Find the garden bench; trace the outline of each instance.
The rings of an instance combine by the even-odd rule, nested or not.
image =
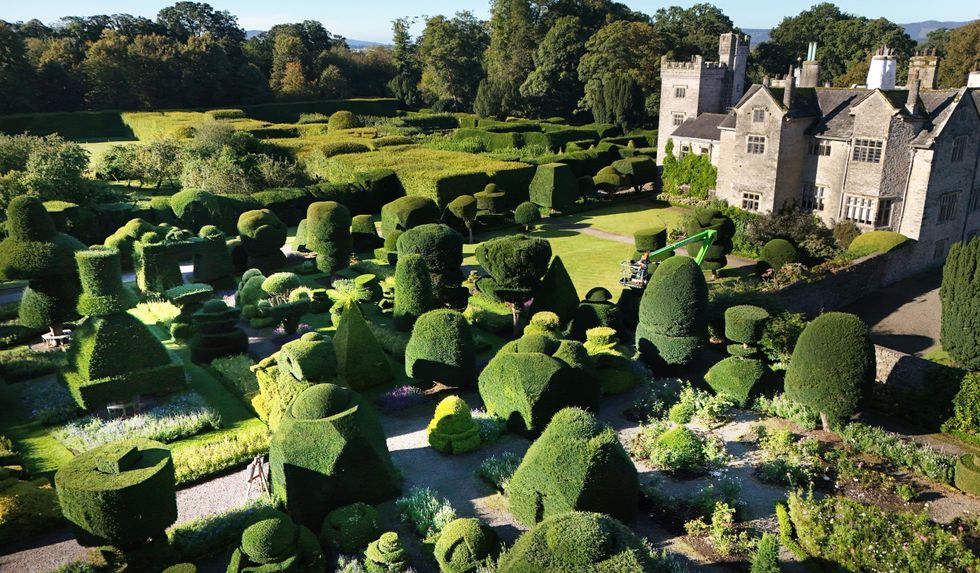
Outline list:
[[[142,405],[139,395],[131,401],[127,402],[118,402],[107,404],[106,409],[110,418],[117,417],[125,417],[128,410],[132,410],[132,413],[140,413]]]
[[[66,346],[70,343],[71,335],[71,330],[67,329],[64,329],[61,334],[55,334],[52,332],[42,334],[42,339],[47,345],[47,346],[52,348]]]

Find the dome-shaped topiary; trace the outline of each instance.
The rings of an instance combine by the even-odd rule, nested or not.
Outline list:
[[[717,394],[727,397],[740,407],[746,407],[754,391],[758,391],[760,384],[766,373],[766,367],[761,360],[736,356],[731,356],[716,363],[705,375],[705,381]]]
[[[653,364],[688,364],[705,343],[707,338],[707,326],[708,290],[702,271],[691,258],[676,256],[666,260],[658,266],[641,298],[639,312],[639,323],[636,330],[636,345],[644,361]]]
[[[853,240],[847,248],[848,255],[858,257],[876,253],[883,253],[888,252],[911,241],[908,237],[896,232],[881,230],[875,230],[859,235]]]
[[[460,518],[450,522],[443,528],[435,545],[434,552],[437,562],[442,573],[473,573],[489,559],[494,559],[500,552],[500,542],[495,532],[482,521],[475,518]]]
[[[555,515],[543,521],[521,536],[512,548],[501,557],[497,571],[501,573],[561,573],[584,571],[599,573],[651,573],[667,569],[668,564],[654,554],[648,545],[630,529],[615,519],[604,514],[573,511]]]
[[[278,272],[271,275],[263,280],[261,284],[262,290],[271,295],[278,296],[285,296],[302,285],[301,279],[295,273],[289,272]]]
[[[560,338],[561,334],[561,321],[556,313],[548,311],[538,311],[533,314],[527,326],[525,326],[524,335],[536,334],[554,338]]]
[[[856,411],[863,393],[874,381],[876,370],[876,358],[868,327],[859,317],[848,313],[832,312],[821,315],[806,326],[798,339],[785,375],[785,389],[787,397],[820,413],[826,430],[831,422],[848,417]]]
[[[341,204],[334,201],[322,201],[310,204],[307,211],[307,236],[306,247],[317,254],[316,262],[318,271],[333,274],[348,267],[353,246],[350,232],[351,222],[351,215],[348,209]]]
[[[365,553],[365,559],[364,563],[368,573],[399,573],[407,570],[409,565],[408,554],[395,532],[386,532],[377,540],[370,543]]]
[[[523,226],[528,231],[541,217],[539,207],[530,201],[525,201],[516,206],[514,213],[514,220],[516,224]]]
[[[778,271],[785,265],[798,262],[799,256],[795,247],[788,240],[777,238],[771,240],[764,245],[760,252],[759,261],[759,265],[760,271],[771,269]]]
[[[330,418],[336,415],[345,413],[351,408],[357,405],[358,401],[356,396],[351,390],[332,384],[323,383],[312,386],[296,397],[290,408],[291,415],[298,420],[318,420]]]
[[[362,502],[358,502],[335,509],[328,513],[322,524],[319,538],[323,546],[336,546],[340,553],[347,554],[359,553],[382,534],[381,523],[381,517],[378,511],[370,505]]]
[[[315,383],[330,381],[336,377],[338,371],[337,366],[337,359],[333,343],[330,337],[317,332],[310,332],[305,334],[299,339],[286,343],[280,349],[278,361],[280,371],[288,374],[297,380]]]
[[[285,262],[285,256],[281,250],[287,238],[287,227],[273,212],[267,209],[261,209],[243,212],[240,216],[236,226],[242,242],[242,246],[248,255],[248,266],[265,270],[281,267]]]
[[[325,558],[316,537],[308,528],[296,524],[287,515],[274,511],[275,515],[249,525],[242,533],[240,545],[233,551],[226,573],[252,573],[306,571],[323,571],[325,564]]]
[[[110,544],[124,549],[138,546],[150,539],[163,539],[165,530],[177,519],[176,488],[174,468],[169,449],[161,443],[143,439],[132,439],[115,442],[78,454],[59,469],[54,478],[62,513],[74,526],[79,542],[85,545]]]
[[[447,303],[459,297],[463,278],[461,268],[463,260],[463,237],[449,226],[441,224],[425,224],[413,228],[407,231],[398,238],[397,249],[399,257],[409,254],[417,254],[423,257],[431,277],[434,298],[437,303]]]
[[[332,132],[335,131],[356,128],[362,126],[356,115],[352,112],[347,110],[339,110],[330,115],[328,122],[328,130]]]
[[[222,204],[222,198],[207,191],[192,189],[184,189],[170,197],[169,204],[174,214],[179,221],[179,225],[193,230],[200,229],[207,224],[217,224],[227,228],[229,224],[228,218]]]
[[[177,563],[179,564],[172,565],[164,569],[162,573],[197,573],[197,568],[195,564],[189,563]]]
[[[408,376],[417,380],[440,383],[456,387],[466,387],[472,385],[475,369],[475,347],[470,327],[462,313],[449,309],[438,309],[427,312],[418,318],[405,351],[405,371]]]
[[[551,246],[547,240],[519,235],[511,235],[489,240],[477,246],[475,253],[478,262],[494,280],[496,293],[512,292],[530,296],[538,287],[547,270],[552,255]]]
[[[565,408],[555,415],[539,438],[531,446],[507,486],[507,494],[512,512],[517,520],[526,525],[532,525],[553,515],[573,510],[598,511],[627,521],[635,517],[639,492],[639,482],[635,467],[612,429],[600,423],[592,414],[577,408]]]
[[[428,267],[422,255],[414,253],[407,253],[399,257],[396,265],[393,318],[395,328],[404,331],[409,331],[421,315],[435,308],[432,280]]]
[[[430,445],[440,452],[452,454],[462,454],[476,449],[482,444],[478,425],[472,418],[469,407],[464,400],[456,396],[449,396],[441,401],[437,406],[434,416],[427,428],[427,438]]]

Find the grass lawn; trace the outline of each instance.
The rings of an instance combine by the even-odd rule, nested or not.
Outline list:
[[[20,397],[20,389],[32,381],[26,381],[15,384],[0,384],[0,406],[4,414],[0,417],[0,433],[14,441],[16,449],[21,456],[27,470],[37,476],[51,474],[74,456],[70,451],[54,439],[52,435],[54,427],[46,427],[37,422],[32,421],[24,410]]]
[[[571,217],[570,222],[585,224],[592,228],[607,232],[630,237],[638,230],[658,226],[664,226],[669,230],[681,227],[681,219],[690,210],[679,207],[666,207],[652,204],[648,198],[611,205]]]
[[[116,146],[141,145],[146,145],[138,141],[126,140],[118,140],[114,141],[87,142],[78,144],[89,153],[90,164],[90,168],[93,168],[99,164],[102,158],[109,149]]]

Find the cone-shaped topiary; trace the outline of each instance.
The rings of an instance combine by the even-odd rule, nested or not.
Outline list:
[[[734,222],[718,210],[713,208],[696,209],[692,217],[686,220],[686,231],[689,237],[706,230],[715,230],[717,234],[701,265],[702,269],[714,272],[727,266],[727,254],[731,253],[733,246],[733,240],[736,230]],[[687,247],[688,252],[693,258],[700,250],[702,245],[695,243]]]
[[[639,483],[635,466],[619,441],[614,430],[600,423],[592,414],[577,408],[566,408],[556,414],[541,435],[530,447],[506,488],[511,510],[517,520],[523,524],[531,526],[553,515],[571,511],[597,511],[628,521],[635,517],[639,495]]]
[[[125,295],[121,279],[117,250],[104,247],[78,252],[77,259],[81,275],[87,276],[83,300],[86,309],[97,313],[86,318],[73,334],[74,341],[68,351],[68,365],[61,373],[76,402],[84,409],[97,408],[116,401],[126,401],[139,394],[159,394],[176,391],[184,386],[185,377],[180,361],[168,353],[162,343],[149,331],[145,325],[126,311],[133,298]]]
[[[447,225],[437,224],[425,224],[408,230],[398,238],[397,247],[399,257],[409,254],[417,254],[423,257],[428,268],[432,281],[433,295],[437,303],[448,303],[459,298],[463,279],[461,269],[463,258],[463,237]]]
[[[405,360],[405,371],[408,376],[417,380],[436,382],[455,387],[466,387],[472,385],[475,368],[475,346],[469,325],[462,313],[449,309],[436,309],[423,314],[416,323],[406,349]]]
[[[601,573],[653,573],[670,570],[669,564],[652,552],[651,548],[629,528],[613,518],[603,514],[573,511],[551,516],[520,536],[513,547],[502,556],[497,569],[498,573],[563,573],[580,572]]]
[[[199,232],[200,241],[196,242],[193,260],[194,270],[193,278],[195,282],[210,284],[218,288],[226,288],[234,286],[234,265],[226,241],[226,236],[219,228],[213,225],[204,225]]]
[[[285,255],[280,251],[287,238],[287,227],[273,212],[267,209],[245,211],[241,214],[237,223],[237,228],[242,242],[242,246],[248,255],[247,267],[260,269],[266,271],[281,267],[286,263]]]
[[[830,422],[848,417],[856,411],[864,390],[874,382],[876,371],[876,359],[868,328],[862,320],[853,314],[832,312],[820,316],[805,327],[796,344],[785,377],[785,389],[787,397],[820,413],[825,429],[829,429]]]
[[[398,230],[403,231],[425,224],[438,222],[441,213],[435,202],[428,198],[410,195],[410,196],[401,197],[384,205],[381,210],[382,228],[383,237],[387,240],[391,233]]]
[[[299,523],[315,527],[320,525],[330,510],[359,501],[374,503],[388,499],[400,492],[399,479],[387,448],[381,423],[372,407],[354,391],[332,384],[317,384],[305,390],[295,398],[284,414],[273,436],[270,448],[270,461],[273,493]]]
[[[224,301],[215,299],[205,302],[200,310],[194,313],[192,318],[193,334],[189,343],[192,361],[196,363],[208,363],[219,357],[239,355],[247,353],[249,344],[247,335],[237,326],[241,313],[240,309],[233,307],[228,307]]]
[[[508,422],[508,426],[517,431],[534,435],[541,432],[559,410],[571,406],[593,409],[598,407],[600,387],[591,369],[591,361],[582,343],[567,340],[559,341],[539,335],[531,334],[509,343],[498,352],[479,376],[479,390],[488,412]]]
[[[963,368],[970,370],[980,370],[980,239],[976,237],[967,242],[954,244],[944,265],[940,296],[942,304],[941,325],[941,341],[944,349],[948,351]]]
[[[319,540],[324,547],[335,546],[340,553],[347,554],[359,553],[382,534],[380,513],[368,503],[358,502],[329,511],[321,526]]]
[[[365,553],[365,559],[364,563],[368,573],[400,573],[406,571],[409,565],[409,558],[407,553],[395,532],[386,532],[378,539],[370,543]]]
[[[761,250],[757,267],[760,273],[772,268],[775,271],[779,271],[784,265],[798,262],[799,256],[795,247],[789,241],[779,238],[768,241]]]
[[[561,163],[540,164],[536,169],[535,174],[529,186],[529,193],[530,201],[536,205],[550,209],[559,210],[568,209],[578,198],[578,182],[570,166]]]
[[[432,279],[427,265],[424,258],[420,254],[410,253],[399,257],[396,265],[393,318],[395,328],[402,331],[410,331],[415,323],[419,316],[435,308],[432,285]]]
[[[457,396],[449,396],[441,401],[437,406],[434,416],[427,428],[427,438],[430,445],[440,452],[452,454],[462,454],[479,448],[481,441],[479,428],[472,418],[470,409],[466,402]]]
[[[687,257],[675,256],[666,260],[658,266],[641,298],[639,312],[639,321],[636,331],[636,345],[643,359],[650,364],[661,364],[676,365],[689,363],[706,342],[707,330],[708,290],[702,271],[694,261]]]
[[[740,407],[746,407],[753,392],[757,390],[766,373],[766,368],[761,360],[743,357],[732,356],[715,363],[705,375],[705,382],[718,394],[730,399]]]
[[[383,242],[379,236],[372,215],[360,214],[352,217],[351,229],[351,233],[353,248],[355,252],[369,252],[383,245]]]
[[[84,245],[72,237],[56,232],[53,221],[41,202],[36,197],[18,196],[12,199],[7,209],[7,237],[0,244],[0,280],[28,280],[29,284],[23,293],[19,308],[19,320],[22,325],[31,328],[52,327],[60,332],[61,324],[76,317],[76,305],[80,290],[77,269],[74,263],[74,252],[84,249]]]
[[[366,322],[358,305],[354,303],[345,310],[333,338],[334,345],[337,356],[338,370],[346,385],[354,390],[361,390],[388,383],[394,379],[395,374],[382,347]]]
[[[161,443],[143,439],[133,439],[114,442],[77,455],[60,468],[54,478],[62,513],[73,524],[79,543],[90,546],[108,544],[124,549],[139,546],[151,539],[165,539],[165,530],[177,519],[176,486],[174,468],[169,449]]]
[[[555,256],[552,260],[548,270],[537,289],[530,312],[535,313],[543,311],[550,311],[559,316],[562,325],[567,325],[573,318],[579,305],[578,295],[573,282],[560,257]]]
[[[492,560],[496,558],[500,550],[500,542],[494,530],[477,518],[459,518],[450,522],[443,528],[435,545],[434,552],[441,573],[475,573],[480,566],[485,564],[488,559]]]
[[[334,201],[323,201],[310,204],[307,211],[307,236],[306,247],[317,254],[316,262],[317,269],[328,274],[334,274],[348,267],[352,248],[352,241],[350,232],[351,222],[351,216],[349,210],[341,204]]]
[[[294,523],[288,515],[281,514],[257,522],[247,527],[242,533],[241,544],[233,551],[226,573],[283,573],[307,571],[312,572],[323,572],[325,567],[325,557],[314,534],[307,527]]]

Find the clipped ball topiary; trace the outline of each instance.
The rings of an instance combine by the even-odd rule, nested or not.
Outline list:
[[[325,566],[325,558],[315,535],[306,527],[294,523],[288,515],[280,514],[259,521],[249,526],[242,532],[241,543],[233,552],[226,573],[243,573],[307,571],[322,571]]]
[[[562,326],[567,325],[573,318],[579,306],[579,300],[575,286],[560,257],[555,256],[552,260],[547,272],[539,285],[530,310],[532,314],[537,312],[548,311],[555,313],[559,318]]]
[[[876,359],[868,328],[862,320],[853,314],[832,312],[820,316],[806,326],[798,339],[785,375],[785,389],[787,397],[821,413],[824,429],[829,429],[830,423],[850,416],[856,411],[864,390],[874,382],[876,371]]]
[[[407,231],[398,238],[397,247],[399,257],[409,254],[417,254],[423,257],[431,277],[434,298],[437,303],[447,303],[459,298],[463,279],[461,268],[463,260],[463,237],[447,225],[439,224],[425,224],[413,228]]]
[[[370,543],[365,553],[364,563],[368,573],[400,573],[406,571],[409,565],[409,558],[407,553],[395,532],[386,532],[378,539]]]
[[[541,217],[539,207],[530,201],[525,201],[516,206],[514,213],[514,219],[515,223],[523,227],[525,231],[530,231],[533,226]]]
[[[353,554],[362,552],[372,541],[378,539],[382,532],[381,525],[381,516],[375,508],[367,503],[357,502],[330,511],[324,520],[320,532],[319,540],[323,546],[334,546],[341,554]]]
[[[54,478],[62,513],[73,526],[80,543],[88,546],[108,544],[124,549],[136,547],[152,539],[164,539],[166,529],[177,519],[176,486],[174,468],[169,449],[161,443],[143,439],[133,439],[114,442],[77,455],[60,468]]]
[[[762,272],[769,269],[779,271],[784,265],[798,262],[799,258],[796,248],[788,240],[777,238],[771,240],[764,245],[760,253],[758,268]]]
[[[410,195],[401,197],[384,205],[381,210],[382,228],[382,234],[386,240],[393,231],[405,231],[420,225],[438,222],[441,213],[436,203],[431,199],[424,197]]]
[[[372,407],[357,392],[332,384],[317,384],[306,389],[296,397],[284,414],[273,436],[270,448],[270,462],[273,493],[300,524],[318,527],[330,510],[356,502],[376,503],[391,498],[399,492],[399,479],[386,445],[382,426]]]
[[[557,314],[549,311],[540,311],[533,314],[527,326],[525,326],[523,335],[540,335],[551,338],[557,339],[561,338],[561,322]]]
[[[335,131],[350,129],[361,127],[361,123],[357,117],[353,112],[345,110],[339,110],[330,115],[328,122],[328,130],[332,132]]]
[[[536,205],[554,210],[563,210],[572,205],[578,198],[578,182],[572,170],[568,165],[561,163],[550,163],[539,165],[536,169],[535,174],[529,186],[530,201]]]
[[[705,375],[705,382],[718,394],[731,399],[737,406],[745,408],[749,403],[749,399],[758,388],[766,373],[766,368],[761,360],[735,356],[731,356],[716,363]]]
[[[333,338],[334,346],[337,354],[338,370],[345,384],[356,391],[388,383],[394,379],[395,373],[382,347],[364,318],[358,305],[354,304],[348,307],[344,312]]]
[[[451,454],[462,454],[479,448],[481,441],[479,428],[472,418],[469,407],[466,402],[457,396],[450,396],[445,398],[438,404],[433,418],[427,428],[427,438],[430,445],[440,452]]]
[[[348,267],[353,246],[350,232],[351,222],[351,216],[349,210],[344,206],[334,201],[322,201],[310,204],[307,213],[307,236],[306,247],[317,254],[316,261],[317,269],[328,274],[334,274]]]
[[[393,318],[395,328],[402,331],[410,331],[415,323],[419,316],[435,308],[432,281],[427,264],[421,254],[409,253],[399,257],[396,265]]]
[[[245,211],[239,218],[237,225],[237,229],[241,239],[242,245],[248,256],[248,268],[256,268],[266,271],[283,266],[287,260],[281,250],[287,238],[287,227],[273,212],[268,209]]]
[[[690,363],[707,340],[707,328],[708,289],[702,271],[691,258],[676,256],[666,260],[658,266],[642,296],[639,309],[639,323],[636,329],[636,345],[644,361],[652,365],[666,364],[677,365]]]
[[[584,571],[599,573],[652,573],[668,569],[669,564],[654,554],[648,545],[629,528],[610,516],[598,513],[572,511],[551,516],[538,524],[519,538],[512,548],[502,556],[497,569],[498,573],[564,573]]]
[[[566,408],[556,414],[538,439],[533,442],[506,488],[511,510],[517,520],[523,524],[531,526],[553,515],[571,511],[597,511],[625,520],[632,520],[636,513],[639,494],[639,482],[635,466],[619,441],[614,430],[600,423],[592,414],[577,408]]]
[[[469,325],[462,313],[449,309],[438,309],[427,312],[418,318],[405,351],[405,371],[408,376],[417,380],[440,383],[456,387],[467,387],[472,385],[475,368],[475,347]]]
[[[500,552],[500,542],[495,532],[482,521],[475,518],[459,518],[448,523],[443,529],[435,545],[434,554],[437,562],[442,573],[473,573],[489,559],[494,560]]]

